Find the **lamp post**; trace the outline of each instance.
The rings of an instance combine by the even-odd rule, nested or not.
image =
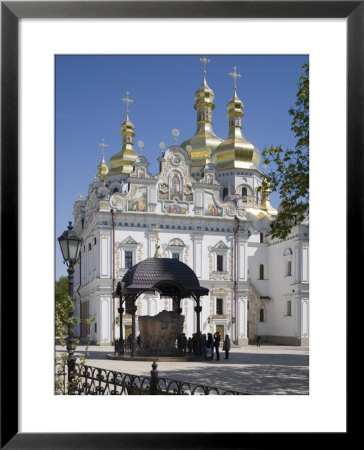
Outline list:
[[[68,268],[68,294],[72,301],[72,305],[69,310],[68,316],[69,320],[68,325],[68,331],[67,346],[68,358],[67,362],[68,366],[68,394],[73,394],[73,388],[70,389],[70,384],[72,381],[75,368],[75,361],[76,359],[73,354],[74,350],[74,344],[73,325],[72,321],[73,315],[73,295],[74,273],[74,266],[78,259],[81,246],[82,240],[73,229],[72,223],[69,221],[68,229],[64,231],[58,239],[64,261]]]
[[[115,339],[115,348],[114,350],[115,354],[124,355],[124,349],[123,328],[123,318],[124,308],[122,307],[124,299],[123,300],[124,292],[124,282],[118,282],[115,294],[114,295],[120,299],[119,307],[118,309],[119,315],[120,335],[119,340]]]

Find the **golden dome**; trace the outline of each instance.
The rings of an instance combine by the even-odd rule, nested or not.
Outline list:
[[[135,136],[133,123],[130,121],[128,113],[127,114],[126,120],[122,123],[120,136],[123,138],[122,143],[123,141],[122,149],[117,153],[112,156],[109,161],[110,169],[109,175],[120,174],[130,174],[133,170],[133,164],[136,160],[138,156],[134,150],[133,145],[133,137]]]
[[[245,139],[242,133],[242,118],[244,114],[242,110],[244,106],[242,101],[237,97],[236,90],[236,85],[234,81],[234,95],[227,105],[228,112],[227,116],[229,120],[229,130],[227,139],[220,144],[211,155],[211,161],[218,170],[237,168],[242,169],[248,169],[259,168],[260,158],[261,157],[258,149],[252,144]],[[236,71],[236,67],[233,75],[237,76]]]
[[[190,138],[181,143],[181,147],[187,150],[190,158],[192,167],[201,167],[206,165],[209,161],[211,153],[222,141],[222,139],[215,135],[212,129],[212,111],[215,106],[213,102],[214,98],[214,93],[211,88],[207,85],[206,78],[206,72],[204,69],[203,82],[200,88],[195,93],[195,102],[194,107],[197,111],[197,128],[195,134]]]
[[[104,158],[104,156],[103,154],[102,160],[98,167],[98,173],[97,175],[100,180],[103,181],[106,175],[108,174],[109,170]]]

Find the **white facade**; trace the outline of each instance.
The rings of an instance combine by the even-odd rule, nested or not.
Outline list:
[[[267,235],[272,217],[257,203],[249,205],[240,197],[224,202],[218,174],[211,164],[206,167],[206,173],[197,181],[191,177],[188,154],[183,148],[175,146],[168,149],[161,161],[161,173],[155,176],[148,173],[146,160],[140,157],[134,165],[134,171],[129,175],[121,174],[119,179],[92,182],[86,200],[78,200],[74,207],[75,229],[83,239],[80,261],[75,268],[75,299],[82,318],[96,317],[90,331],[92,342],[99,344],[111,344],[119,337],[118,302],[112,295],[131,261],[132,265],[155,255],[158,225],[161,257],[176,257],[193,269],[202,285],[210,290],[209,297],[202,297],[201,333],[214,332],[218,329],[243,346],[260,335],[264,341],[297,345],[308,343],[309,329],[309,310],[308,291],[309,275],[308,224],[298,224],[292,230],[290,238],[282,242],[271,241]],[[190,202],[163,200],[163,183],[171,185],[170,177],[178,170],[184,184],[191,188]],[[155,295],[146,295],[137,300],[137,315],[154,315],[164,309],[172,310],[172,303]],[[185,321],[184,330],[189,337],[196,329],[193,299],[184,299],[181,305]],[[125,315],[123,319],[124,335],[130,333],[131,317]],[[262,180],[263,175],[258,171],[250,177]],[[235,169],[236,177],[241,177],[240,172],[248,172]],[[139,173],[142,169],[144,178],[138,178]],[[172,159],[181,161],[176,166]]]
[[[113,297],[117,284],[130,267],[147,258],[154,257],[158,238],[161,256],[165,258],[176,257],[194,270],[202,286],[209,289],[209,295],[201,298],[201,333],[220,331],[221,336],[228,334],[237,345],[242,346],[254,341],[258,335],[265,341],[280,344],[307,345],[309,337],[309,272],[308,221],[294,226],[289,237],[283,241],[271,240],[269,236],[270,226],[276,214],[269,201],[269,191],[262,172],[258,169],[260,157],[258,150],[243,137],[241,132],[242,102],[237,98],[235,85],[233,99],[228,103],[229,135],[225,142],[212,132],[213,91],[207,86],[204,75],[204,82],[196,93],[197,127],[196,134],[180,146],[172,146],[159,158],[160,170],[155,176],[149,173],[147,159],[136,154],[133,148],[134,126],[130,121],[128,112],[122,127],[123,146],[121,151],[110,158],[110,171],[103,158],[99,168],[99,179],[90,185],[87,198],[76,201],[74,208],[75,230],[83,239],[80,260],[75,269],[74,295],[77,311],[83,321],[75,333],[84,338],[88,332],[83,319],[95,317],[90,331],[92,343],[111,344],[120,336],[118,309],[118,299]],[[172,310],[172,300],[160,299],[158,295],[145,294],[137,299],[137,315],[155,315],[164,309]],[[181,303],[182,313],[185,317],[184,331],[189,337],[197,330],[193,299],[184,299]],[[131,315],[123,314],[123,336],[127,337],[131,330]]]

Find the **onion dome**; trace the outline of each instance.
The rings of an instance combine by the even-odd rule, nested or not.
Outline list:
[[[218,170],[238,168],[241,169],[258,169],[260,161],[260,154],[258,149],[252,144],[245,139],[242,133],[242,121],[244,104],[238,97],[236,91],[236,79],[242,75],[236,73],[236,67],[234,67],[234,72],[229,74],[234,78],[234,95],[227,105],[228,112],[227,116],[229,120],[229,130],[227,139],[221,143],[211,155],[211,161]]]
[[[102,181],[103,181],[108,173],[109,171],[109,170],[104,158],[104,156],[103,154],[102,160],[98,167],[98,173],[97,175],[101,182]]]
[[[122,149],[117,153],[112,156],[109,161],[110,169],[109,175],[122,174],[130,174],[133,170],[133,164],[136,160],[138,156],[134,150],[133,143],[133,139],[135,135],[134,130],[134,126],[129,117],[128,103],[134,102],[128,97],[130,92],[127,92],[126,97],[121,100],[127,104],[126,119],[122,124],[120,136],[122,137]]]
[[[197,111],[197,128],[195,134],[189,139],[182,142],[181,147],[187,150],[190,158],[192,167],[204,167],[211,153],[222,141],[222,139],[216,136],[212,129],[212,111],[215,106],[213,102],[214,98],[214,93],[211,88],[207,85],[206,78],[206,63],[210,61],[206,58],[201,58],[200,61],[204,63],[203,82],[200,88],[195,93],[195,102],[194,107]]]
[[[98,168],[97,177],[98,177],[100,181],[104,181],[105,178],[109,171],[108,167],[105,161],[104,154],[104,149],[108,146],[104,141],[104,137],[99,145],[102,149],[102,160],[100,164],[98,165],[97,170]]]

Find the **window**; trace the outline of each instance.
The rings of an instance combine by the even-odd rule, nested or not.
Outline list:
[[[224,199],[228,194],[229,193],[228,188],[224,188],[223,191],[222,198]]]
[[[241,195],[244,196],[242,197],[247,196],[247,188],[245,187],[243,187],[241,193]]]
[[[217,255],[216,260],[216,270],[219,271],[224,271],[223,264],[223,255]]]
[[[217,298],[216,301],[216,314],[219,315],[223,315],[223,299],[221,298]]]
[[[179,260],[179,253],[172,253],[172,259],[176,259]]]
[[[264,322],[264,309],[262,309],[264,308],[260,309],[260,322]]]
[[[97,241],[96,236],[94,239],[94,245],[96,245]]]
[[[262,263],[259,267],[259,279],[262,280],[264,279],[264,266]]]
[[[114,193],[118,192],[118,188],[116,186],[113,190],[113,194]]]
[[[88,245],[88,249],[90,252],[91,248],[91,243],[89,243]]]
[[[260,243],[264,243],[264,235],[261,231],[260,236]]]
[[[291,310],[291,301],[287,301],[287,316],[291,316],[292,311]]]
[[[283,255],[285,262],[285,276],[291,276],[292,274],[292,257],[293,253],[291,249],[290,248],[286,248],[283,254]]]
[[[125,251],[125,268],[131,268],[133,264],[132,258],[133,254],[132,251]]]

